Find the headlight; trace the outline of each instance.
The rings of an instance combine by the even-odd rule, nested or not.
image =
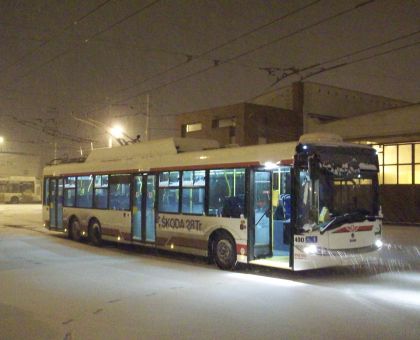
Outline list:
[[[378,238],[375,242],[375,246],[378,248],[381,248],[383,246],[383,242],[379,239]]]
[[[317,249],[318,249],[316,245],[310,245],[303,248],[304,253],[309,254],[313,254],[317,253]]]

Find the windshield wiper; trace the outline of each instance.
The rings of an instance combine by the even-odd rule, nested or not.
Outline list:
[[[368,216],[360,211],[337,216],[333,217],[333,219],[322,226],[320,226],[320,233],[322,234],[326,232],[324,231],[335,229],[346,223],[362,222],[369,218],[368,217]]]

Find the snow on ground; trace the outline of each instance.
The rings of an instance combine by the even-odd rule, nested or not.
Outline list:
[[[382,266],[371,268],[341,268],[298,273],[260,268],[242,268],[235,272],[225,272],[207,264],[203,259],[181,255],[155,254],[150,251],[108,245],[102,248],[96,248],[85,243],[74,243],[60,234],[49,232],[42,228],[40,205],[0,205],[0,339],[212,339],[227,338],[250,339],[295,338],[326,339],[420,338],[420,282],[419,259],[420,228],[385,226],[384,238],[386,242]]]

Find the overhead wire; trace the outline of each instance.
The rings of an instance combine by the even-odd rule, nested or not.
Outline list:
[[[280,70],[280,68],[274,67],[264,69],[270,74],[268,75],[275,76],[277,78],[275,82],[268,87],[272,87],[280,81],[291,76],[296,75],[308,70],[316,68],[322,68],[322,66],[347,58],[384,46],[416,35],[420,33],[420,29],[416,31],[404,34],[386,41],[381,42],[349,53],[320,62],[309,65],[302,68],[295,68],[290,72],[283,72],[282,76],[277,76],[275,71]]]
[[[160,85],[154,87],[134,94],[126,97],[116,102],[116,104],[122,103],[142,95],[148,93],[155,91],[173,84],[187,79],[206,72],[216,67],[229,62],[243,57],[280,41],[305,31],[339,17],[361,8],[376,1],[377,0],[369,0],[358,4],[348,9],[339,12],[333,15],[327,17],[305,26],[299,29],[285,35],[279,37],[270,41],[248,50],[240,53],[234,56],[227,59],[221,61],[216,65],[211,65],[205,68],[174,79]]]
[[[112,29],[118,25],[148,9],[156,4],[162,0],[155,0],[150,3],[125,16],[116,22],[106,27],[100,31],[93,34],[85,39],[83,42],[76,44],[76,46],[82,46],[98,36]],[[54,56],[48,60],[42,63],[37,65],[36,68],[32,69],[16,78],[11,82],[15,83],[23,79],[42,68],[47,65],[64,56],[74,51],[75,46],[71,46],[73,47],[68,48]]]
[[[134,84],[124,88],[118,90],[113,94],[124,92],[130,90],[139,86],[149,81],[180,68],[194,60],[201,59],[205,56],[213,52],[229,45],[252,34],[264,29],[268,27],[300,12],[319,3],[322,0],[316,0],[285,14],[278,17],[270,21],[245,32],[236,37],[235,37],[213,47],[195,55],[186,53],[184,55],[187,59],[170,67],[154,74]],[[211,61],[215,64],[218,59],[214,60]]]
[[[364,57],[348,62],[346,62],[316,71],[305,76],[301,79],[306,79],[321,73],[327,72],[335,69],[347,66],[364,61],[374,58],[375,58],[392,53],[408,48],[420,45],[420,41],[417,41],[412,43],[397,47],[372,55]]]
[[[57,33],[50,38],[44,41],[39,45],[35,48],[26,53],[21,57],[11,64],[5,67],[1,72],[3,73],[11,68],[21,64],[25,60],[32,55],[43,48],[47,45],[61,36],[76,25],[85,19],[99,10],[107,4],[113,0],[105,0],[86,13],[76,19],[72,21],[72,23],[66,26]]]

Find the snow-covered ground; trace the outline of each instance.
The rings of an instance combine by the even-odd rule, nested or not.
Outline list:
[[[259,268],[243,268],[236,272],[224,272],[198,258],[163,254],[155,255],[150,251],[109,246],[97,248],[84,243],[77,243],[67,240],[61,234],[48,232],[42,228],[40,205],[0,205],[0,339],[215,339],[226,338],[249,339],[277,338],[340,339],[420,339],[420,228],[386,226],[384,236],[386,242],[381,265],[372,267],[332,269],[299,273]]]

